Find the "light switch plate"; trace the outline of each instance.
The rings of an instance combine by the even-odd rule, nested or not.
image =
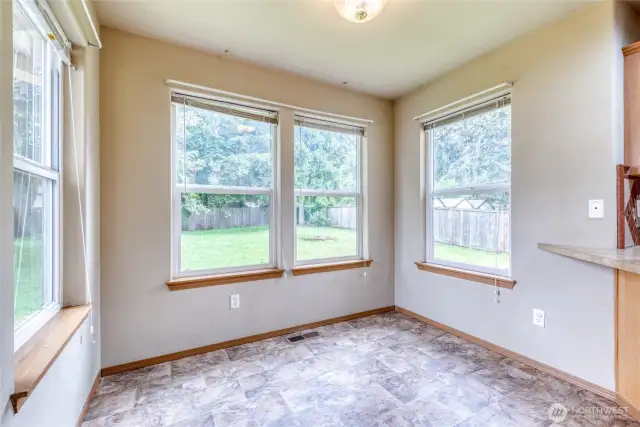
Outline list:
[[[602,200],[589,200],[589,218],[592,219],[602,219],[604,216],[604,201]]]

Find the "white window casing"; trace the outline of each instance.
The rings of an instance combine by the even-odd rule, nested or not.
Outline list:
[[[510,253],[509,257],[509,266],[504,269],[447,260],[435,257],[435,239],[434,218],[435,214],[434,199],[459,198],[463,196],[474,194],[482,194],[509,193],[509,218],[511,211],[511,181],[502,183],[473,185],[434,189],[434,172],[435,168],[434,147],[432,137],[432,130],[439,126],[444,126],[468,118],[511,105],[511,91],[500,87],[497,91],[495,87],[489,99],[483,98],[479,101],[475,99],[464,104],[456,103],[450,104],[452,109],[437,109],[422,116],[416,117],[421,123],[424,132],[425,154],[424,183],[425,193],[425,224],[426,228],[425,251],[425,259],[427,263],[499,276],[510,277]],[[426,118],[432,119],[427,121],[420,120]],[[509,219],[509,229],[511,223]]]
[[[171,95],[172,107],[172,223],[172,269],[171,276],[175,278],[200,276],[258,270],[278,267],[278,256],[279,238],[277,218],[278,209],[276,199],[278,154],[277,150],[278,114],[274,111],[246,106],[234,103],[172,91]],[[270,148],[272,171],[270,188],[186,183],[186,175],[184,183],[179,183],[177,177],[178,160],[176,146],[176,105],[193,107],[271,124],[272,131]],[[269,197],[269,260],[267,264],[261,264],[194,270],[183,270],[181,260],[182,219],[181,214],[182,207],[181,198],[181,193],[190,193],[228,195],[245,195],[254,196],[265,195]]]

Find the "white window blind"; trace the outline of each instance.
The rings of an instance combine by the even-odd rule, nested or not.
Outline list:
[[[254,108],[229,102],[225,102],[177,93],[172,94],[172,102],[183,105],[212,111],[258,121],[274,124],[278,124],[278,117],[277,112],[263,109]]]

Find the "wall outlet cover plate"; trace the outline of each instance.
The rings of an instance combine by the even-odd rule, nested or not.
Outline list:
[[[537,309],[533,309],[533,324],[544,328],[545,326],[545,313],[543,310]]]

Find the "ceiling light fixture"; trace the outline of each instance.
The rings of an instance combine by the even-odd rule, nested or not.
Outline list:
[[[349,21],[357,23],[363,23],[372,20],[380,14],[386,6],[387,0],[335,0],[335,6],[339,14],[344,18]]]

